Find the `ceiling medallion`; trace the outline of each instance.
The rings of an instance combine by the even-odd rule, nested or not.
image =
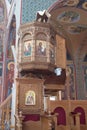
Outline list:
[[[76,12],[72,11],[65,11],[61,13],[57,18],[57,20],[61,22],[72,23],[79,21],[80,17],[80,14]]]
[[[83,9],[87,10],[87,2],[84,2],[82,5]]]
[[[67,3],[68,6],[74,6],[78,4],[79,2],[79,0],[68,0]]]

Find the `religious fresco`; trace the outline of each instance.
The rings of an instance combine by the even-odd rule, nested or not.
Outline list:
[[[72,23],[79,21],[80,17],[80,14],[76,12],[72,11],[65,11],[61,13],[57,18],[57,20],[61,22]]]
[[[15,16],[13,16],[13,18],[11,22],[9,34],[8,46],[7,57],[9,58],[13,58],[12,50],[11,49],[11,45],[14,45],[15,47],[16,34],[16,25]]]
[[[24,52],[23,52],[25,57],[33,55],[32,54],[32,45],[31,41],[25,41],[24,44]]]
[[[67,69],[66,67],[67,71],[67,74],[66,74],[69,78],[70,79],[66,80],[65,88],[67,88],[67,84],[69,88],[68,87],[69,91],[70,100],[71,99],[75,99],[75,91],[74,78],[74,69],[73,65],[67,65]]]
[[[2,69],[3,65],[4,64],[0,63],[0,78],[2,75]]]
[[[15,48],[16,36],[16,22],[15,15],[13,15],[9,30],[8,44],[7,49],[7,54],[6,69],[6,77],[7,75],[6,80],[6,95],[8,96],[11,92],[12,85],[14,81],[13,82],[14,78],[14,60],[12,51],[11,46],[13,45]]]
[[[38,40],[37,40],[36,44],[36,48],[35,51],[36,55],[41,56],[46,56],[46,41]]]
[[[74,7],[85,10],[86,12],[87,8],[87,0],[61,0],[57,2],[55,7],[53,8],[56,9],[64,7]]]
[[[12,84],[14,81],[14,62],[12,61],[8,61],[7,66],[7,82],[8,92],[7,96],[8,95],[11,93]]]
[[[4,6],[2,2],[0,0],[0,21],[1,23],[4,19]]]
[[[2,61],[3,57],[3,50],[2,39],[0,37],[0,61]]]
[[[81,25],[72,25],[68,27],[68,32],[72,34],[78,34],[86,30],[87,30],[87,26]]]
[[[1,95],[2,89],[2,76],[3,64],[4,63],[0,62],[0,95]],[[1,96],[0,97],[0,102],[1,100]]]
[[[4,30],[0,29],[0,61],[4,60],[3,59],[3,31]]]
[[[84,75],[85,87],[86,97],[87,95],[87,66],[84,66]]]

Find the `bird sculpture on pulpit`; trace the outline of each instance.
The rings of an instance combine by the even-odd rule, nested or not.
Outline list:
[[[36,20],[36,21],[41,22],[45,22],[43,23],[48,22],[49,18],[50,20],[51,14],[46,10],[42,10],[44,11],[37,11]]]

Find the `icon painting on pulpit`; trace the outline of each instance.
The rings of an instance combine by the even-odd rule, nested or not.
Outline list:
[[[52,48],[50,48],[50,59],[51,61],[55,61],[55,50]]]
[[[24,56],[27,56],[25,57],[30,56],[31,56],[31,49],[32,51],[31,42],[29,41],[25,41],[24,44]]]
[[[33,91],[29,91],[26,93],[25,104],[26,105],[35,105],[35,99],[36,101],[35,96],[35,92]]]
[[[36,55],[42,56],[46,56],[46,42],[41,40],[37,40],[36,47]]]

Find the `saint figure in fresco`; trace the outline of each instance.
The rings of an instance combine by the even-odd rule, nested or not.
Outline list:
[[[11,92],[12,84],[14,80],[14,62],[10,62],[9,64],[8,62],[8,71],[7,76],[8,88],[8,96]]]

